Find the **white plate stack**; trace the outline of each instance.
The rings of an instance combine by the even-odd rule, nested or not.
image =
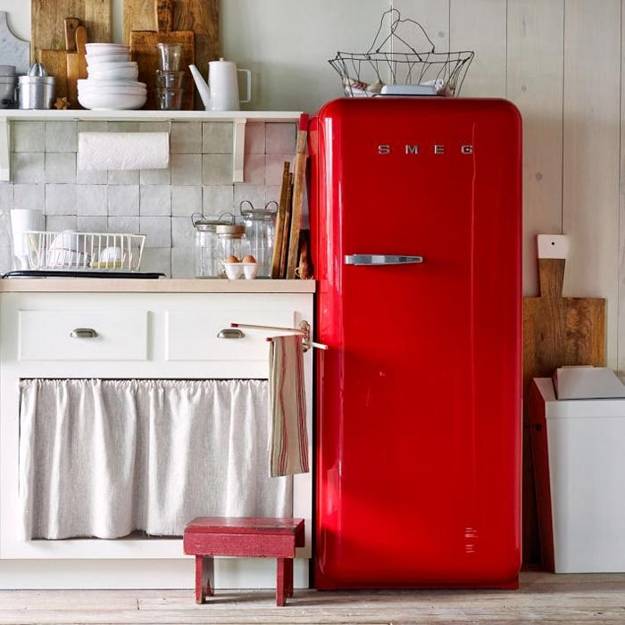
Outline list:
[[[120,44],[98,43],[86,44],[86,57],[88,68],[88,79],[78,80],[78,98],[80,105],[87,109],[98,110],[120,110],[139,109],[144,105],[147,99],[147,91],[146,84],[138,81],[138,67],[136,62],[131,62],[129,48]]]

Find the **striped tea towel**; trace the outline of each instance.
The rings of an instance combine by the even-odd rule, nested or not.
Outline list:
[[[274,477],[309,472],[308,447],[308,438],[306,422],[305,383],[304,377],[302,336],[298,335],[275,337],[271,340],[269,386],[269,406],[272,430],[271,439],[270,476]]]

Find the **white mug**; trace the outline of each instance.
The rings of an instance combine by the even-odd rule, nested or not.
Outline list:
[[[251,99],[251,74],[250,70],[242,69],[237,69],[236,64],[232,62],[221,59],[218,61],[209,62],[209,84],[210,90],[211,110],[216,111],[229,111],[240,110],[240,104],[250,103]],[[243,73],[246,77],[246,98],[241,101],[239,97],[238,78],[237,73]]]
[[[23,209],[12,209],[10,213],[11,215],[11,225],[14,263],[15,269],[29,269],[28,254],[28,250],[24,238],[25,231],[40,231],[44,230],[44,219],[43,212],[39,210]]]

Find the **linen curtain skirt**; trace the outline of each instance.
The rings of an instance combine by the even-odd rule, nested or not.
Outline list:
[[[180,536],[186,523],[197,516],[292,516],[292,477],[269,478],[268,457],[270,443],[267,382],[263,380],[63,380],[29,379],[21,382],[20,431],[20,497],[25,538],[59,539],[75,537],[119,538],[140,530],[155,536]]]

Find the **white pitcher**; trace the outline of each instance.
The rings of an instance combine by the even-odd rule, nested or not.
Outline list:
[[[189,66],[201,98],[206,110],[219,111],[232,111],[240,109],[240,105],[251,102],[251,71],[244,69],[237,69],[236,64],[232,62],[222,60],[209,62],[209,83],[205,81],[196,65]],[[238,83],[238,73],[244,73],[246,77],[246,98],[240,101]]]

